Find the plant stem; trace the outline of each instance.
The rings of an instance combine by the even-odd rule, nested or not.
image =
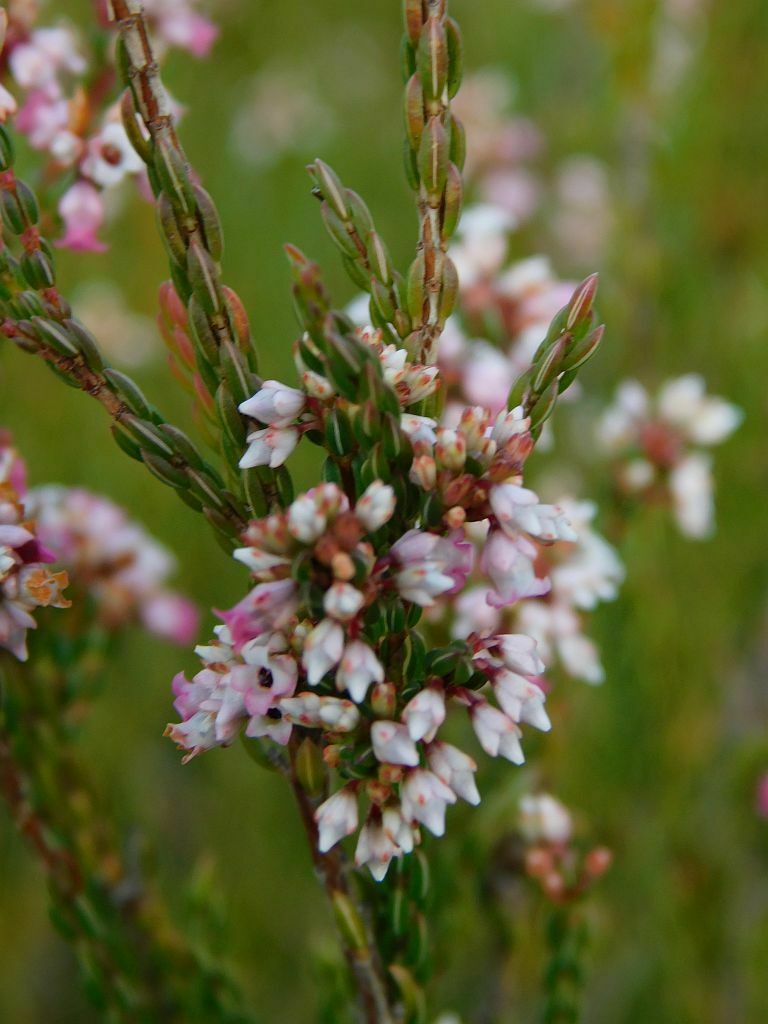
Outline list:
[[[307,793],[297,777],[294,755],[295,748],[291,747],[290,767],[285,774],[292,788],[306,836],[316,874],[326,893],[337,920],[344,953],[357,987],[361,1022],[365,1024],[395,1024],[397,1019],[390,1003],[386,977],[370,929],[367,913],[356,898],[348,881],[348,867],[338,846],[323,854],[318,848],[318,832],[315,816],[316,801]]]

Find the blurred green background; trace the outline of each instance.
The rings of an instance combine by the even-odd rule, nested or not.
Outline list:
[[[586,401],[599,405],[628,374],[651,384],[693,369],[748,414],[740,430],[716,456],[718,534],[712,542],[685,542],[661,510],[635,519],[621,543],[629,574],[620,599],[596,614],[592,629],[603,650],[607,681],[601,689],[563,681],[552,700],[553,732],[530,751],[531,774],[579,812],[591,836],[615,849],[616,863],[594,898],[586,1020],[592,1024],[757,1024],[768,1019],[768,823],[755,815],[754,790],[759,773],[768,769],[768,544],[766,537],[768,322],[768,6],[761,0],[585,0],[568,4],[457,0],[451,5],[464,30],[468,70],[502,67],[517,83],[516,109],[536,121],[548,141],[538,167],[545,182],[565,157],[589,153],[605,163],[614,211],[614,231],[598,268],[573,266],[554,255],[563,276],[599,268],[607,343],[585,374]],[[282,244],[290,240],[324,262],[337,305],[353,298],[309,193],[304,162],[321,154],[366,198],[401,267],[407,265],[415,237],[415,216],[401,170],[398,0],[226,0],[212,6],[223,33],[208,63],[174,54],[166,72],[171,91],[188,108],[181,134],[192,160],[219,204],[226,232],[225,277],[247,303],[265,376],[290,377],[290,346],[295,330]],[[108,686],[84,734],[84,748],[118,817],[152,841],[167,899],[181,901],[180,881],[206,850],[215,860],[228,951],[263,1021],[312,1021],[317,965],[335,941],[328,915],[312,875],[294,810],[281,781],[254,768],[240,748],[212,753],[185,767],[162,731],[170,717],[170,677],[195,658],[137,634],[109,670]],[[224,557],[196,516],[113,446],[100,407],[64,387],[37,362],[5,347],[0,353],[0,421],[12,428],[36,482],[55,481],[106,491],[140,519],[180,557],[179,584],[206,606],[227,607],[241,595],[246,576]],[[49,926],[41,871],[0,814],[0,1022],[66,1024],[97,1019],[82,1000],[71,955]],[[60,257],[61,277],[68,295],[92,279],[117,281],[129,308],[152,318],[166,267],[150,208],[131,194],[110,231],[108,254]],[[459,907],[441,919],[435,1010],[452,1008],[470,1022],[485,993],[483,918],[474,885],[463,875],[452,888]],[[541,912],[525,901],[507,979],[512,996],[504,1023],[535,1021],[540,974]],[[688,63],[672,91],[655,89],[654,69],[671,22],[694,7]],[[171,419],[188,426],[187,401],[167,383],[159,339],[151,340],[155,356],[132,372]],[[605,492],[604,470],[589,458],[591,435],[562,428],[555,434],[585,465],[584,495]],[[512,245],[517,257],[547,250],[546,204],[541,218]],[[513,767],[501,773],[484,762],[479,776],[519,791],[524,775]],[[253,103],[268,111],[287,105],[260,140]],[[49,3],[49,11],[87,19],[86,3]],[[475,827],[471,814],[449,814],[449,834]]]

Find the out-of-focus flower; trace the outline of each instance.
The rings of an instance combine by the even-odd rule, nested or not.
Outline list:
[[[22,661],[27,659],[27,632],[37,626],[32,613],[39,607],[68,608],[71,602],[62,595],[68,584],[67,572],[47,568],[57,558],[41,538],[35,521],[31,518],[26,487],[26,471],[7,434],[0,432],[0,645]]]
[[[604,413],[598,425],[598,440],[604,451],[617,460],[617,480],[623,489],[649,498],[662,497],[672,504],[680,530],[687,536],[698,539],[710,536],[714,528],[713,482],[710,456],[697,449],[722,443],[736,428],[743,418],[742,410],[720,397],[707,395],[703,378],[697,374],[689,374],[664,383],[654,401],[637,381],[625,381],[618,389],[614,402]]]
[[[543,793],[538,795],[526,795],[520,799],[520,827],[526,839],[533,844],[540,842],[562,844],[569,842],[573,832],[573,823],[570,813],[564,805],[550,794]]]
[[[101,620],[111,628],[117,628],[129,622],[139,620],[151,631],[181,644],[188,644],[197,632],[198,615],[193,603],[166,588],[166,582],[174,567],[174,557],[139,525],[128,518],[124,511],[107,499],[84,490],[50,486],[36,489],[29,494],[28,507],[37,519],[41,538],[70,573],[75,584],[86,591],[96,602]]]
[[[89,182],[81,180],[72,185],[62,197],[59,203],[59,213],[64,223],[64,235],[55,245],[79,251],[105,252],[108,246],[98,238],[98,233],[103,225],[105,214],[101,193]]]

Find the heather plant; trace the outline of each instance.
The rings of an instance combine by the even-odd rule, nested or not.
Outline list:
[[[222,551],[242,567],[243,595],[195,650],[199,668],[172,681],[176,718],[165,730],[187,763],[219,747],[242,746],[258,767],[279,774],[293,795],[314,870],[329,899],[347,969],[331,964],[318,1000],[321,1020],[391,1023],[430,1021],[436,954],[451,864],[481,880],[504,956],[509,938],[507,887],[522,885],[548,908],[543,1020],[579,1020],[586,934],[584,899],[609,866],[611,853],[576,836],[569,811],[547,793],[529,792],[516,812],[496,821],[493,802],[471,850],[469,815],[452,831],[454,804],[481,804],[476,751],[521,766],[534,734],[552,728],[546,706],[553,679],[601,682],[605,674],[585,616],[600,602],[614,599],[625,574],[618,554],[596,529],[597,506],[584,498],[544,502],[530,485],[528,461],[553,444],[548,421],[561,401],[581,401],[576,377],[602,344],[604,329],[596,313],[597,276],[563,284],[541,257],[507,264],[511,211],[487,201],[463,211],[466,137],[455,103],[462,81],[462,39],[445,0],[404,0],[405,170],[416,208],[417,236],[408,265],[398,269],[365,201],[321,158],[309,165],[310,188],[345,271],[366,298],[347,311],[334,306],[319,266],[293,245],[285,246],[299,331],[292,347],[295,376],[286,382],[259,376],[270,347],[254,343],[242,298],[224,283],[222,230],[215,204],[185,155],[158,58],[172,45],[204,57],[217,31],[190,2],[97,2],[89,61],[68,29],[36,25],[36,4],[9,4],[3,20],[9,89],[0,95],[5,122],[0,128],[0,334],[105,408],[117,446],[205,519]],[[1,648],[4,700],[0,754],[5,802],[47,870],[56,924],[77,950],[89,996],[110,1020],[246,1020],[235,985],[201,943],[191,940],[146,869],[127,860],[100,795],[77,758],[75,723],[97,691],[105,660],[134,625],[186,645],[198,630],[195,608],[166,586],[172,558],[107,498],[51,485],[26,492],[17,456],[6,439],[0,451]],[[189,397],[197,438],[173,424],[125,373],[108,366],[99,337],[84,326],[58,284],[52,244],[99,252],[107,193],[130,176],[153,203],[171,277],[159,288],[159,321],[171,378]],[[716,443],[738,424],[736,408],[704,396],[698,378],[683,378],[687,416],[673,396],[667,441]],[[289,466],[296,448],[314,451],[315,486],[297,495]],[[32,186],[17,175],[16,147],[21,135],[40,156]],[[497,155],[493,118],[476,165],[489,169]],[[654,429],[636,416],[625,428],[630,448]],[[699,492],[679,516],[701,534]],[[488,776],[507,809],[508,771]],[[507,199],[520,179],[500,174],[491,179]],[[38,625],[27,663],[26,634]]]

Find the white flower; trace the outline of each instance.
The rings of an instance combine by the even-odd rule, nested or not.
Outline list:
[[[382,763],[403,765],[415,768],[419,763],[419,754],[406,726],[400,723],[388,721],[375,721],[371,728],[371,738],[375,756]]]
[[[488,203],[470,205],[464,210],[456,236],[456,241],[450,250],[450,256],[455,264],[463,287],[470,287],[481,279],[491,277],[500,269],[506,259],[509,232],[516,226],[516,220],[508,211],[499,206]]]
[[[325,618],[316,626],[305,640],[302,658],[302,662],[307,674],[310,685],[316,685],[341,659],[344,647],[344,633],[340,624],[331,619]]]
[[[566,807],[548,793],[538,795],[526,795],[520,799],[520,828],[527,840],[532,843],[542,842],[560,844],[568,843],[572,834],[572,819]]]
[[[16,113],[18,107],[16,99],[12,95],[4,86],[0,85],[0,123],[5,122],[8,118]]]
[[[504,411],[500,412],[497,417],[491,433],[491,438],[501,447],[508,443],[512,438],[525,433],[530,429],[530,417],[526,417],[520,405],[508,412]]]
[[[104,189],[118,185],[126,175],[139,173],[144,167],[144,163],[132,147],[124,127],[119,122],[109,122],[100,133],[89,140],[86,155],[81,164],[82,173]]]
[[[306,691],[295,696],[282,699],[279,703],[279,709],[288,721],[310,728],[324,727],[337,732],[346,732],[353,731],[359,723],[360,717],[357,707],[350,701],[332,697],[320,696],[312,691]]]
[[[681,531],[687,536],[697,539],[702,539],[711,535],[714,529],[714,512],[713,483],[710,457],[703,453],[692,453],[671,470],[669,477],[669,484],[673,499],[675,515]]]
[[[597,439],[603,449],[608,452],[620,451],[635,440],[640,424],[648,418],[649,404],[649,395],[640,383],[634,380],[626,380],[618,387],[613,404],[605,412],[597,426]]]
[[[399,851],[397,846],[380,821],[369,819],[361,829],[355,853],[355,862],[357,866],[367,865],[375,880],[380,881],[385,877],[391,860]]]
[[[474,731],[481,745],[487,754],[492,757],[501,756],[516,764],[523,764],[525,759],[520,743],[521,731],[516,723],[504,713],[484,700],[480,700],[471,707],[471,718]]]
[[[410,819],[405,816],[401,807],[396,805],[388,805],[383,812],[382,817],[383,828],[388,838],[395,844],[399,851],[406,854],[412,852],[415,844],[414,837],[415,830]]]
[[[473,776],[477,769],[476,763],[471,757],[452,745],[444,742],[435,742],[430,745],[428,752],[428,761],[430,769],[440,780],[448,786],[461,798],[472,805],[480,804],[480,796]]]
[[[402,413],[400,420],[400,425],[411,441],[414,446],[422,444],[431,448],[436,442],[436,432],[437,424],[436,420],[430,418],[407,413]]]
[[[280,427],[288,427],[304,409],[306,397],[302,391],[288,387],[275,380],[266,380],[256,394],[239,405],[239,411],[245,415],[271,426]]]
[[[513,672],[517,672],[523,675],[540,675],[546,667],[539,654],[536,640],[525,634],[500,634],[493,638],[499,648],[504,665]]]
[[[247,438],[249,446],[239,463],[239,468],[244,469],[260,466],[268,466],[274,469],[282,465],[295,448],[299,440],[299,431],[294,428],[278,428],[270,427],[249,434]]]
[[[353,833],[358,826],[358,805],[356,795],[350,787],[345,787],[334,794],[318,807],[315,813],[319,834],[318,848],[321,853],[327,852],[341,839]]]
[[[573,523],[579,538],[576,544],[561,561],[550,572],[553,590],[558,598],[579,608],[591,610],[601,601],[613,600],[617,595],[619,586],[625,577],[624,567],[613,547],[589,525],[596,514],[596,504],[586,501],[576,502],[565,498],[561,503],[569,519]]]
[[[545,660],[551,658],[554,651],[568,674],[592,684],[598,684],[604,681],[604,673],[595,644],[582,633],[582,621],[573,608],[560,601],[549,602],[523,601],[516,610],[518,627],[535,638]]]
[[[436,535],[413,529],[404,534],[392,547],[391,552],[402,569],[395,574],[395,582],[401,595],[407,600],[424,607],[433,606],[435,597],[452,589],[455,584],[454,579],[443,571],[448,567],[444,555],[449,549],[440,543],[441,538]]]
[[[354,618],[363,606],[365,597],[355,586],[345,582],[335,582],[325,593],[323,603],[326,614],[339,621],[346,622]]]
[[[390,520],[395,510],[396,502],[393,488],[379,480],[375,480],[365,491],[359,499],[355,507],[355,515],[369,533],[374,532]]]
[[[371,683],[381,683],[384,679],[384,671],[383,667],[370,647],[362,641],[356,640],[349,643],[346,647],[338,670],[336,674],[336,683],[338,690],[346,689],[353,701],[360,704],[365,698]]]
[[[507,483],[495,486],[490,493],[490,504],[502,530],[510,537],[514,537],[518,531],[522,530],[546,542],[561,540],[576,541],[577,537],[563,511],[557,506],[540,504],[534,492],[515,484]]]
[[[421,822],[437,837],[444,835],[446,805],[456,803],[456,794],[437,775],[430,771],[422,769],[409,772],[401,788],[402,812],[404,818]]]
[[[424,740],[428,742],[433,740],[439,728],[445,720],[446,714],[445,699],[443,693],[433,687],[428,687],[415,695],[405,707],[402,713],[402,718],[406,725],[411,739],[415,741]]]
[[[248,567],[254,575],[265,573],[277,568],[290,565],[290,559],[284,556],[274,554],[255,547],[246,547],[237,549],[233,553],[233,557]]]
[[[539,686],[522,676],[510,671],[502,671],[496,675],[493,681],[493,687],[496,697],[504,712],[515,722],[525,722],[542,731],[550,731],[551,723],[544,708],[545,694]]]
[[[661,418],[681,430],[691,442],[707,446],[718,444],[724,440],[733,432],[743,419],[743,413],[741,409],[719,397],[706,395],[706,384],[700,375],[693,373],[665,382],[658,395],[658,407]]]

